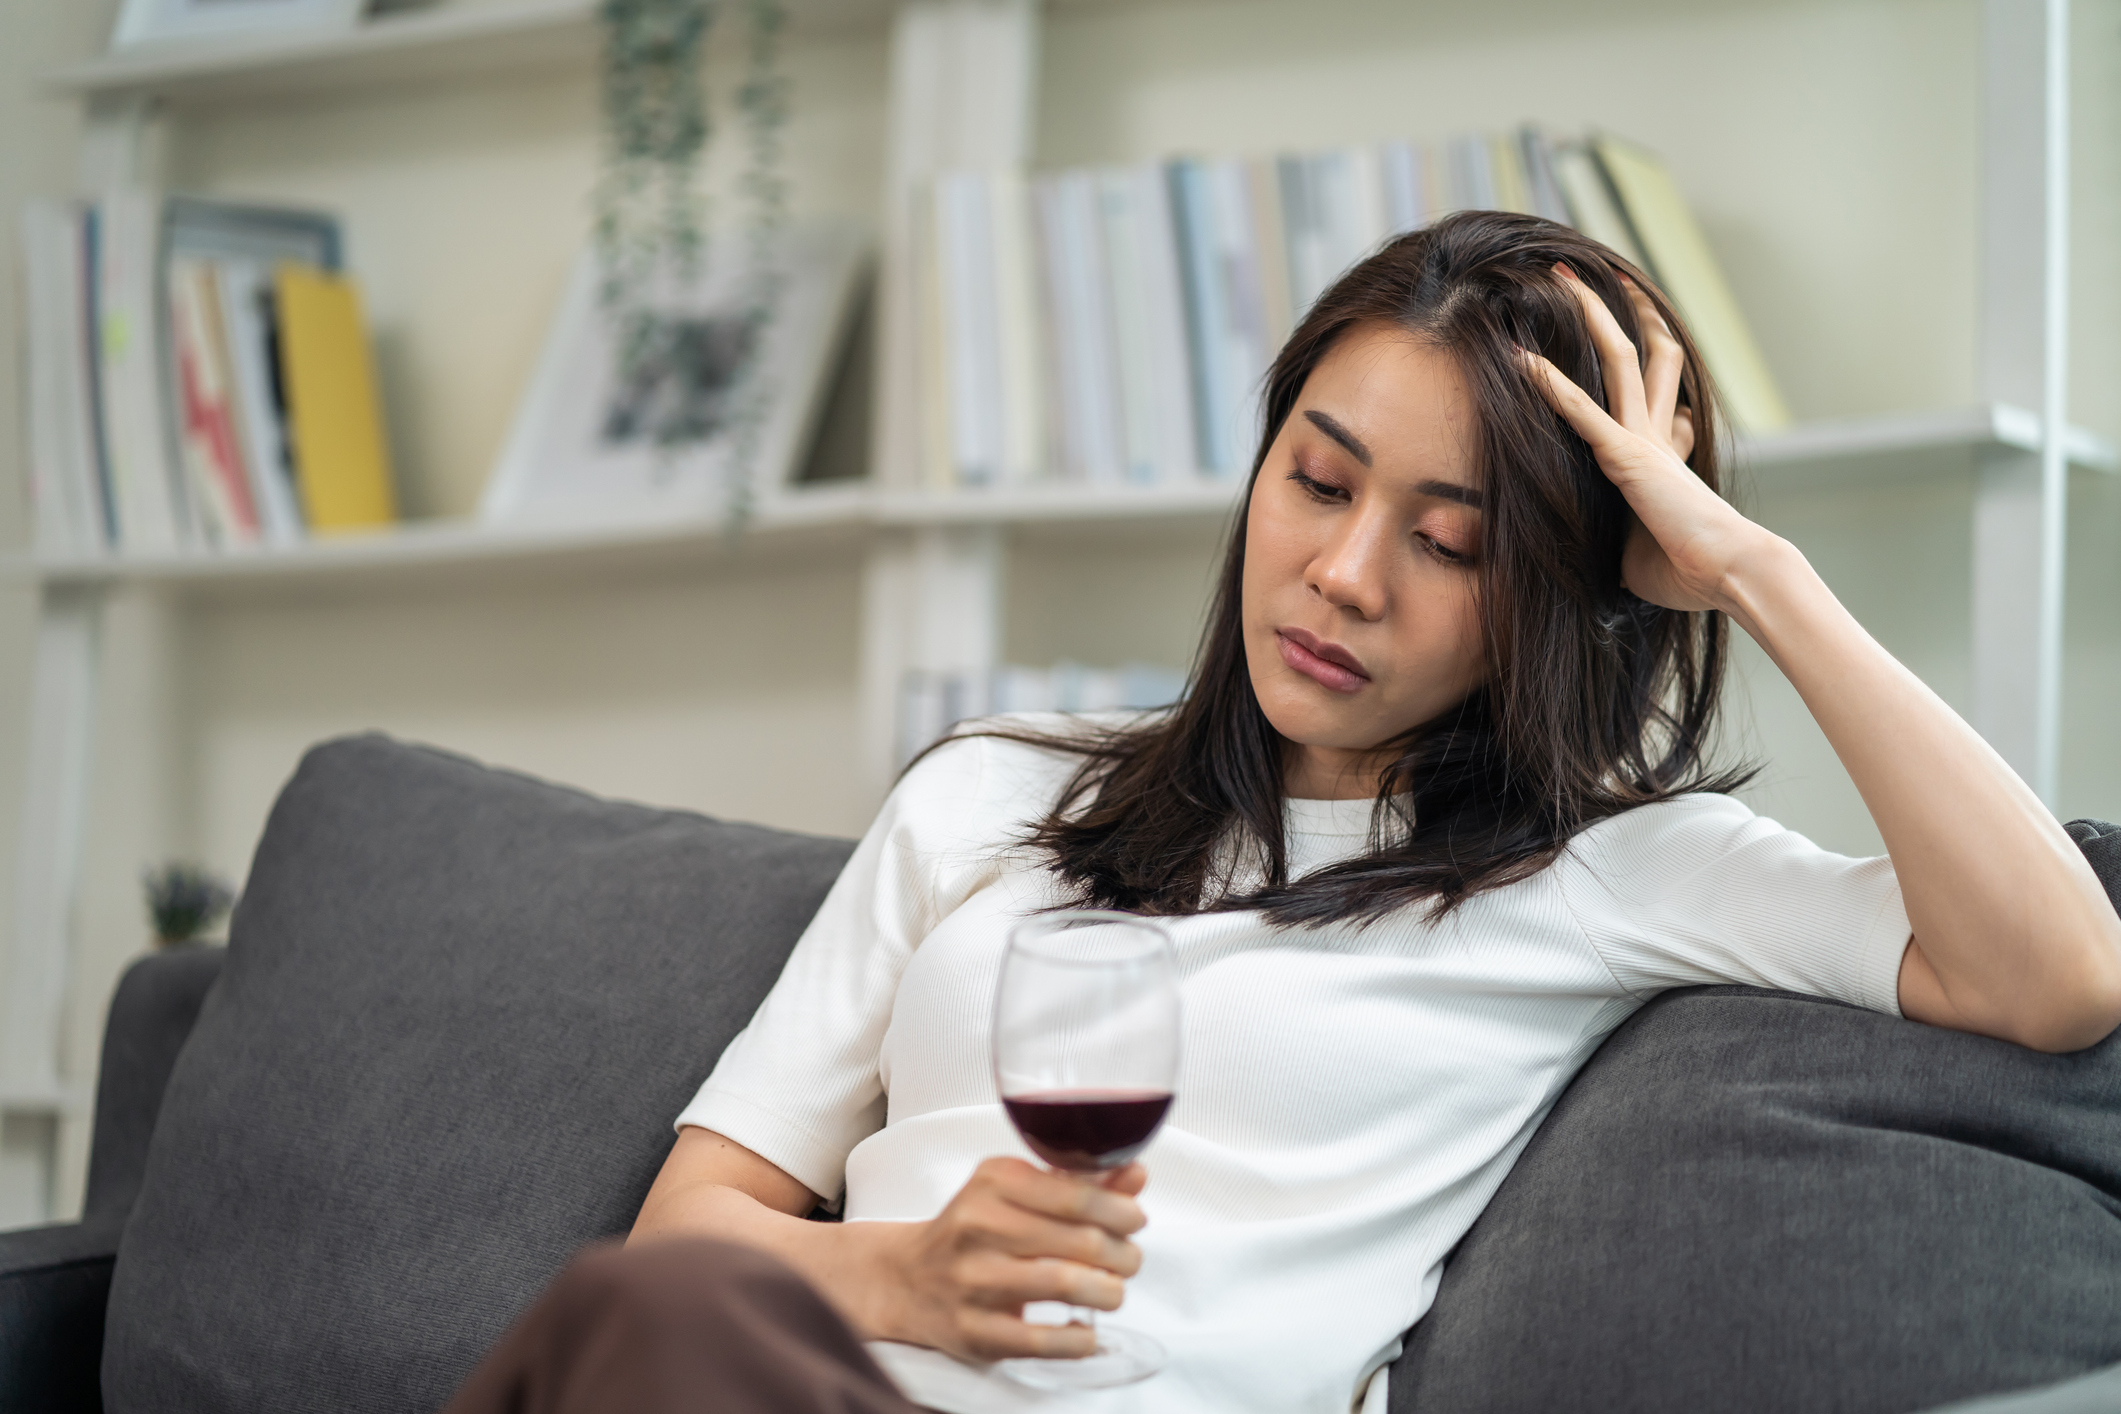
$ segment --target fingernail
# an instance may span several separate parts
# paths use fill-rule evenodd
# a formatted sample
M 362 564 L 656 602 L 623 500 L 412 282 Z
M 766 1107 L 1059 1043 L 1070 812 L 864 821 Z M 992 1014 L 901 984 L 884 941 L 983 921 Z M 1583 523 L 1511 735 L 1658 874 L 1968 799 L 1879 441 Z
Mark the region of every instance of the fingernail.
M 1563 277 L 1572 280 L 1580 279 L 1568 264 L 1558 261 L 1553 267 L 1555 271 Z

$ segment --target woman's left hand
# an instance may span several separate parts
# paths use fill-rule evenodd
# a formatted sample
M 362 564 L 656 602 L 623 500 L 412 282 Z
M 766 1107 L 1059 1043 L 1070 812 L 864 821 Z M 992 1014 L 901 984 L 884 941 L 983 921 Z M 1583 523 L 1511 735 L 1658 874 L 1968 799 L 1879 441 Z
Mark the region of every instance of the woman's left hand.
M 1690 410 L 1677 405 L 1683 350 L 1649 299 L 1630 281 L 1626 285 L 1649 351 L 1644 362 L 1605 303 L 1564 265 L 1555 271 L 1581 303 L 1603 373 L 1609 412 L 1544 356 L 1526 350 L 1525 364 L 1553 407 L 1591 447 L 1603 471 L 1622 493 L 1638 519 L 1623 554 L 1623 583 L 1634 595 L 1669 610 L 1735 610 L 1729 589 L 1733 571 L 1747 555 L 1773 544 L 1776 537 L 1747 519 L 1712 490 L 1684 463 L 1695 438 Z

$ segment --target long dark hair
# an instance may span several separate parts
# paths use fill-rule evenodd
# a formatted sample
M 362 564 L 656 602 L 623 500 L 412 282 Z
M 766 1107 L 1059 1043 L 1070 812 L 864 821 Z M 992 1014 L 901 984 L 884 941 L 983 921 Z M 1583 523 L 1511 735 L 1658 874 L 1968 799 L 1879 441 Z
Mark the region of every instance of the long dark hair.
M 1048 736 L 995 724 L 984 731 L 1079 753 L 1085 760 L 1028 841 L 1087 905 L 1159 915 L 1254 907 L 1282 925 L 1373 919 L 1415 902 L 1444 913 L 1477 892 L 1526 878 L 1552 862 L 1575 834 L 1594 821 L 1684 792 L 1734 788 L 1747 773 L 1713 774 L 1706 760 L 1727 654 L 1721 616 L 1659 609 L 1621 587 L 1621 562 L 1631 514 L 1584 441 L 1551 410 L 1514 355 L 1517 347 L 1538 351 L 1603 402 L 1603 381 L 1580 307 L 1552 270 L 1563 261 L 1604 301 L 1638 349 L 1644 346 L 1622 274 L 1646 292 L 1685 349 L 1680 399 L 1693 415 L 1692 470 L 1717 489 L 1717 416 L 1707 375 L 1675 312 L 1644 275 L 1602 245 L 1552 221 L 1502 212 L 1462 212 L 1394 240 L 1347 272 L 1308 312 L 1267 373 L 1261 439 L 1246 495 L 1311 372 L 1337 341 L 1359 326 L 1392 324 L 1454 357 L 1477 407 L 1476 463 L 1485 496 L 1477 595 L 1488 669 L 1485 685 L 1438 718 L 1410 729 L 1381 780 L 1368 854 L 1291 881 L 1282 830 L 1286 742 L 1269 723 L 1252 690 L 1240 625 L 1247 508 L 1239 505 L 1209 618 L 1183 700 L 1168 712 L 1124 728 Z

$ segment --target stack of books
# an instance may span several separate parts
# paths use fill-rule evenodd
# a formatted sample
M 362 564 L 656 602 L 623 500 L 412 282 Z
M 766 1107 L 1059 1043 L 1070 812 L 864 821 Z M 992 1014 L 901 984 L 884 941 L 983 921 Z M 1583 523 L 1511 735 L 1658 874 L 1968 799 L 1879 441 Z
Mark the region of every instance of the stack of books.
M 1608 245 L 1655 279 L 1683 313 L 1737 426 L 1756 432 L 1787 424 L 1788 412 L 1708 245 L 1664 166 L 1647 151 L 1606 134 L 1558 143 L 1531 125 L 1507 134 L 1467 135 L 1436 145 L 1405 141 L 1270 158 L 1171 161 L 1040 175 L 994 170 L 943 173 L 919 197 L 912 227 L 922 486 L 931 490 L 1045 479 L 1119 485 L 1238 477 L 1248 471 L 1259 433 L 1259 398 L 1268 364 L 1308 306 L 1349 267 L 1389 239 L 1459 209 L 1519 210 L 1564 223 Z
M 37 547 L 46 554 L 147 554 L 293 544 L 310 533 L 384 525 L 397 517 L 387 453 L 357 290 L 342 274 L 339 225 L 330 216 L 118 190 L 92 203 L 31 202 L 22 215 L 28 302 L 30 472 Z

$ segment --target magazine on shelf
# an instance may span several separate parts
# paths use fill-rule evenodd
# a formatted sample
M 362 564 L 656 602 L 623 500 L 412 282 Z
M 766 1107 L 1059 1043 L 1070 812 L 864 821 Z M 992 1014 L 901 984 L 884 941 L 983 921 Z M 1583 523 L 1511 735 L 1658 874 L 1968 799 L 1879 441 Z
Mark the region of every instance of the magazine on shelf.
M 793 480 L 809 444 L 850 319 L 866 249 L 866 238 L 847 225 L 822 223 L 797 226 L 778 239 L 770 272 L 780 291 L 770 319 L 755 319 L 759 285 L 734 233 L 711 242 L 706 266 L 694 289 L 670 296 L 653 314 L 657 352 L 624 378 L 609 318 L 599 302 L 600 264 L 593 248 L 579 257 L 482 499 L 480 513 L 486 520 L 580 524 L 584 519 L 620 523 L 725 516 L 746 503 L 770 498 Z

